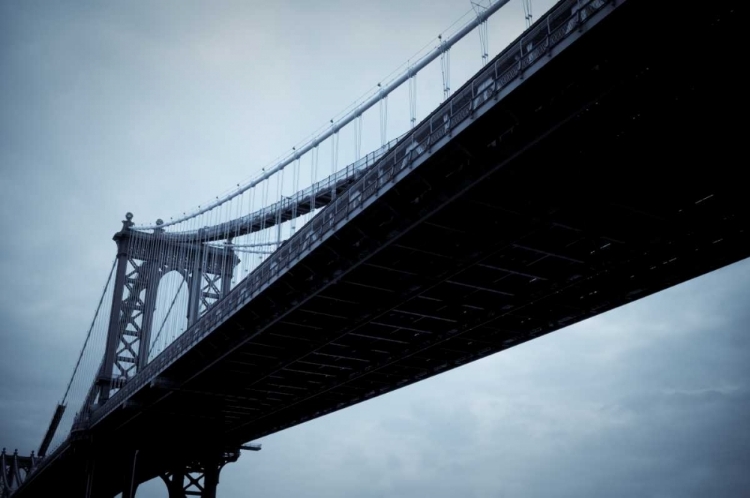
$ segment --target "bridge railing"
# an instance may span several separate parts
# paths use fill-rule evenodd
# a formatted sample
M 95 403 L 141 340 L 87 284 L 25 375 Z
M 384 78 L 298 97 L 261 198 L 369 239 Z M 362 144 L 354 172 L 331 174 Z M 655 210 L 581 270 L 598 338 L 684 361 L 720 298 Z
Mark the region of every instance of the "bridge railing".
M 357 178 L 365 171 L 377 162 L 400 141 L 400 137 L 389 142 L 326 178 L 314 183 L 308 187 L 250 214 L 213 226 L 189 231 L 169 232 L 164 235 L 168 239 L 183 242 L 207 242 L 242 236 L 255 231 L 255 226 L 266 228 L 272 225 L 262 222 L 267 219 L 277 220 L 279 213 L 290 211 L 304 203 L 314 203 L 315 199 Z
M 421 156 L 440 146 L 453 131 L 472 117 L 477 109 L 491 99 L 499 99 L 502 94 L 516 88 L 511 84 L 523 76 L 525 70 L 551 51 L 573 33 L 583 29 L 583 24 L 612 0 L 567 0 L 559 3 L 489 63 L 476 75 L 409 133 L 401 139 L 397 145 L 373 165 L 346 191 L 324 209 L 277 250 L 204 315 L 117 392 L 106 404 L 95 411 L 88 422 L 89 426 L 97 423 L 179 358 L 251 299 L 263 291 L 282 274 L 321 242 L 333 233 L 337 224 L 354 214 Z

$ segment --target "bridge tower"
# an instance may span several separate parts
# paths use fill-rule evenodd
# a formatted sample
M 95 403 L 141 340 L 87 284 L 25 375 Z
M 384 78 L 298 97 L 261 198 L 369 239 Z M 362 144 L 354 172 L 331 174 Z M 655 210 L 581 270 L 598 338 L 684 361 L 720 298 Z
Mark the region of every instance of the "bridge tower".
M 0 498 L 8 498 L 14 490 L 19 487 L 36 464 L 37 460 L 32 450 L 30 457 L 19 456 L 17 449 L 11 454 L 7 454 L 4 447 L 0 453 Z
M 95 383 L 89 393 L 86 406 L 101 405 L 108 400 L 113 391 L 120 388 L 148 363 L 154 314 L 159 283 L 162 277 L 172 271 L 177 271 L 186 281 L 189 292 L 187 318 L 189 327 L 216 302 L 229 292 L 233 272 L 239 260 L 230 247 L 223 248 L 201 243 L 200 238 L 187 241 L 169 234 L 159 227 L 150 233 L 133 230 L 132 213 L 127 213 L 121 229 L 113 238 L 117 245 L 117 258 L 114 288 L 105 354 Z
M 216 498 L 220 472 L 226 464 L 237 461 L 241 454 L 241 450 L 258 452 L 263 448 L 260 444 L 251 443 L 237 447 L 225 447 L 214 445 L 203 447 L 198 450 L 194 448 L 188 451 L 191 456 L 187 456 L 177 464 L 173 463 L 166 466 L 159 476 L 166 485 L 169 498 L 186 498 L 190 497 L 209 498 Z M 119 475 L 122 480 L 122 498 L 135 498 L 136 491 L 143 478 L 143 474 L 139 474 L 139 451 L 130 451 L 127 464 L 123 466 L 122 471 Z
M 219 481 L 220 470 L 228 463 L 235 462 L 240 456 L 240 450 L 218 451 L 208 453 L 200 460 L 191 461 L 181 467 L 162 474 L 161 477 L 167 486 L 169 498 L 185 498 L 196 496 L 203 498 L 216 498 L 216 492 Z

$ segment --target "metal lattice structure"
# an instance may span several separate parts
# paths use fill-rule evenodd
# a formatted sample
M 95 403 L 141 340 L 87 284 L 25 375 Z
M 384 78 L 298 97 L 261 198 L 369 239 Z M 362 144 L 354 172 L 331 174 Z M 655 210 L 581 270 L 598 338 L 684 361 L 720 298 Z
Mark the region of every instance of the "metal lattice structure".
M 153 324 L 154 310 L 158 286 L 162 276 L 172 271 L 178 272 L 185 280 L 190 290 L 187 316 L 188 324 L 192 324 L 207 312 L 211 306 L 228 293 L 233 270 L 239 261 L 231 248 L 219 248 L 204 244 L 167 240 L 162 230 L 156 230 L 151 235 L 130 230 L 132 215 L 128 214 L 123 224 L 123 230 L 114 236 L 118 249 L 115 289 L 107 347 L 98 382 L 97 396 L 89 401 L 90 406 L 106 403 L 112 390 L 118 390 L 147 364 Z

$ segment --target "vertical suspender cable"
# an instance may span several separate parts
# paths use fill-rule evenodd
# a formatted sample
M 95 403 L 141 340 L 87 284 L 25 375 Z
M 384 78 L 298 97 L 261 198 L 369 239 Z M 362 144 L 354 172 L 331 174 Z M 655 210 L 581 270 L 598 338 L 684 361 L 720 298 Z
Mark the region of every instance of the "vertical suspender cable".
M 380 95 L 379 107 L 380 113 L 380 129 L 381 147 L 384 147 L 387 141 L 387 113 L 388 93 L 383 92 L 380 82 L 378 84 Z
M 285 169 L 281 169 L 280 178 L 277 179 L 278 202 L 278 206 L 276 214 L 276 223 L 277 235 L 276 248 L 280 247 L 282 240 L 282 214 L 281 207 L 283 203 L 284 198 L 283 193 L 283 185 L 285 177 Z
M 440 57 L 442 77 L 443 79 L 443 95 L 444 101 L 448 99 L 450 95 L 450 47 L 446 46 L 443 41 L 441 35 L 439 35 L 438 38 L 442 47 L 444 47 Z
M 416 124 L 417 102 L 416 103 L 417 96 L 417 92 L 416 81 L 417 73 L 413 71 L 409 79 L 409 87 L 410 117 L 411 128 L 414 128 Z
M 524 17 L 526 25 L 526 28 L 529 28 L 533 22 L 532 5 L 532 0 L 522 0 L 523 7 L 524 11 Z

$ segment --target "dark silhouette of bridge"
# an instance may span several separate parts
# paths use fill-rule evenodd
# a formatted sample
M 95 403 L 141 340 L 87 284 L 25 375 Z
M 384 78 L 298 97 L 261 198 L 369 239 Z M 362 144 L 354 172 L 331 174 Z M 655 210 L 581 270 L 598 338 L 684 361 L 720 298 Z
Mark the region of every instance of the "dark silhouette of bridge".
M 246 443 L 528 341 L 750 256 L 750 205 L 743 180 L 740 100 L 745 94 L 738 1 L 695 4 L 638 0 L 563 0 L 408 133 L 342 171 L 269 209 L 191 231 L 141 230 L 128 217 L 115 237 L 118 247 L 104 360 L 68 435 L 51 453 L 47 450 L 65 409 L 61 404 L 36 458 L 3 455 L 1 480 L 13 497 L 53 496 L 64 490 L 71 496 L 132 496 L 137 484 L 161 475 L 172 496 L 215 496 L 220 467 L 235 460 Z M 179 271 L 189 287 L 188 329 L 155 357 L 149 357 L 156 287 L 162 274 Z M 311 213 L 316 214 L 240 282 L 230 282 L 243 248 L 236 238 Z

